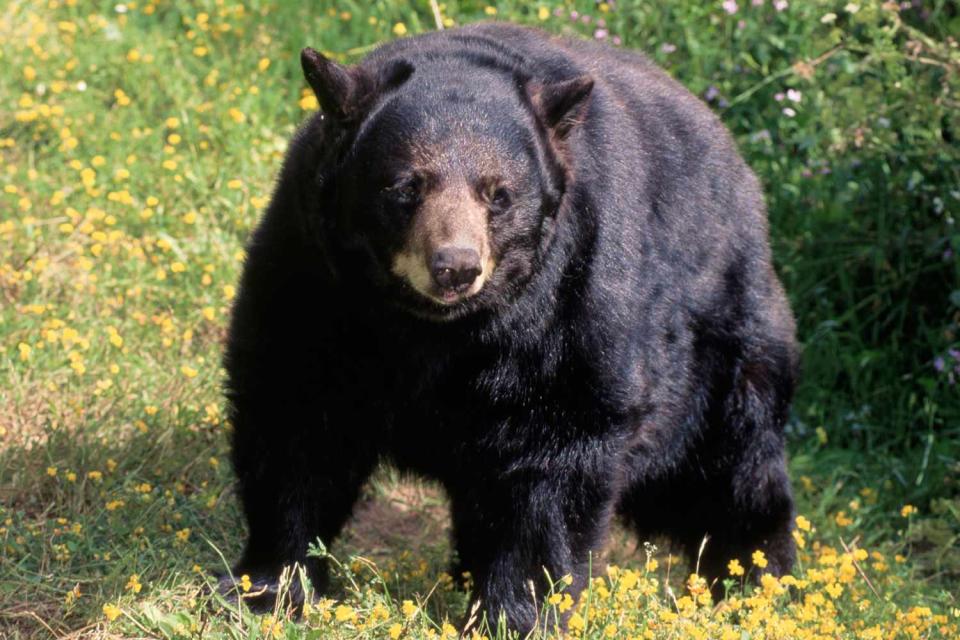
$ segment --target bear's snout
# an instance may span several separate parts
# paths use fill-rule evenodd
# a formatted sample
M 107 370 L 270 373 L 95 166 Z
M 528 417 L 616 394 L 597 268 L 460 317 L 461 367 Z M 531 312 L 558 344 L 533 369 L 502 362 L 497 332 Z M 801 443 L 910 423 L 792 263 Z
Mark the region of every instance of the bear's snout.
M 472 248 L 464 248 L 463 247 L 442 247 L 435 251 L 431 259 L 431 275 L 434 283 L 444 294 L 451 293 L 462 293 L 470 287 L 481 273 L 482 269 L 479 252 Z
M 487 209 L 477 198 L 474 192 L 463 179 L 454 180 L 448 179 L 447 186 L 427 196 L 415 213 L 403 247 L 393 259 L 391 269 L 394 274 L 404 279 L 418 293 L 444 306 L 452 305 L 480 292 L 495 267 L 491 249 Z

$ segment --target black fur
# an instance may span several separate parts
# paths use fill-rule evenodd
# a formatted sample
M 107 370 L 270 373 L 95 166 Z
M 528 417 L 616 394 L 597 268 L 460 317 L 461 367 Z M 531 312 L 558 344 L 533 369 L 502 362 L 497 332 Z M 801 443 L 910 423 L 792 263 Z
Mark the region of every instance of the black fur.
M 667 533 L 695 556 L 704 535 L 711 536 L 699 565 L 708 579 L 722 578 L 727 561 L 764 549 L 774 573 L 788 572 L 793 562 L 791 490 L 785 468 L 783 428 L 794 384 L 797 357 L 792 316 L 771 264 L 765 210 L 758 184 L 714 114 L 640 55 L 508 25 L 486 23 L 386 44 L 335 82 L 352 83 L 351 96 L 326 95 L 337 111 L 312 118 L 293 139 L 272 203 L 250 243 L 226 351 L 234 465 L 249 529 L 249 543 L 235 571 L 269 583 L 284 564 L 305 563 L 317 588 L 328 584 L 323 563 L 305 559 L 307 544 L 318 536 L 328 543 L 339 533 L 370 471 L 381 460 L 440 481 L 450 495 L 459 565 L 475 577 L 475 596 L 494 620 L 502 612 L 514 629 L 530 629 L 538 615 L 527 581 L 543 589 L 545 568 L 553 578 L 572 573 L 576 592 L 585 583 L 589 553 L 601 549 L 611 518 L 620 514 L 643 538 Z M 418 155 L 421 143 L 433 142 L 454 153 L 450 171 L 473 176 L 476 144 L 497 156 L 518 159 L 513 210 L 490 218 L 490 234 L 499 266 L 479 294 L 447 309 L 421 298 L 388 270 L 416 207 L 399 207 L 381 196 Z

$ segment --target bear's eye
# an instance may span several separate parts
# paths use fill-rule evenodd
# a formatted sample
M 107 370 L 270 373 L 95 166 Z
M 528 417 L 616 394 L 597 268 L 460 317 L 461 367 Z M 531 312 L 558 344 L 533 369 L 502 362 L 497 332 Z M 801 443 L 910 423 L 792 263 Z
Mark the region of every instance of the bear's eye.
M 510 193 L 505 187 L 497 187 L 489 197 L 489 201 L 492 209 L 496 212 L 502 212 L 509 208 L 511 201 Z
M 419 200 L 421 189 L 421 181 L 419 177 L 413 176 L 402 180 L 394 185 L 385 189 L 386 194 L 397 203 L 405 205 L 415 204 Z

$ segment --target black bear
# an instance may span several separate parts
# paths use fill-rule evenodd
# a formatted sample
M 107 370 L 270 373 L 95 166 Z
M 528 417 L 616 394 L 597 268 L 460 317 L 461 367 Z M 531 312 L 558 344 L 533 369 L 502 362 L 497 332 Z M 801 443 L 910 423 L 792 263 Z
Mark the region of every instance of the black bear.
M 786 472 L 783 429 L 796 377 L 797 355 L 793 317 L 771 263 L 765 207 L 757 179 L 741 159 L 723 125 L 701 102 L 639 54 L 505 24 L 480 24 L 387 43 L 355 66 L 341 66 L 306 48 L 301 55 L 304 72 L 323 109 L 294 136 L 268 211 L 251 239 L 226 346 L 227 392 L 233 430 L 232 457 L 250 535 L 234 575 L 247 574 L 270 595 L 282 566 L 303 563 L 318 590 L 328 584 L 324 562 L 305 556 L 310 541 L 335 539 L 348 517 L 366 478 L 380 461 L 438 480 L 450 496 L 457 568 L 474 576 L 474 597 L 492 622 L 504 614 L 510 627 L 525 631 L 535 624 L 546 579 L 571 574 L 574 593 L 585 584 L 590 554 L 601 548 L 612 518 L 619 515 L 644 538 L 666 534 L 695 557 L 707 535 L 699 572 L 715 582 L 733 557 L 746 564 L 756 548 L 765 551 L 771 573 L 787 573 L 794 560 L 791 489 Z

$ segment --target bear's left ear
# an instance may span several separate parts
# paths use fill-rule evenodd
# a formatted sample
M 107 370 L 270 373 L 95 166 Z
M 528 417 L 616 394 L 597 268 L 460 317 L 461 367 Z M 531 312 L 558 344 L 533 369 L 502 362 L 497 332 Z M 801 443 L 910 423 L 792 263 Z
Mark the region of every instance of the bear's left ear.
M 529 89 L 531 102 L 544 123 L 560 139 L 564 139 L 576 125 L 580 123 L 585 115 L 594 84 L 593 78 L 589 75 L 582 75 L 569 80 L 547 84 L 535 84 Z
M 376 93 L 398 87 L 412 75 L 414 68 L 408 61 L 400 59 L 390 61 L 376 74 L 371 74 L 359 66 L 348 67 L 334 62 L 308 46 L 301 51 L 301 64 L 307 81 L 313 90 L 324 113 L 329 114 L 335 121 L 344 122 L 359 119 Z

